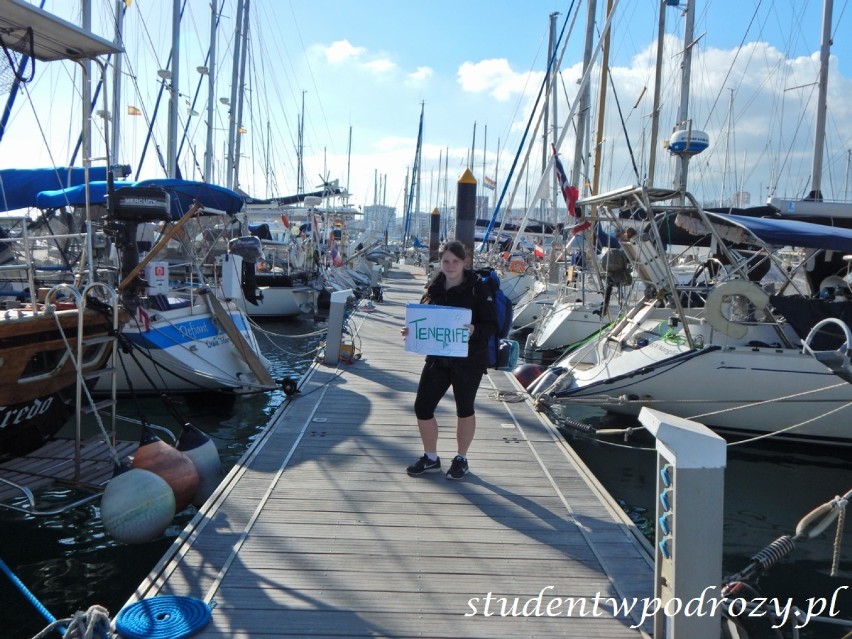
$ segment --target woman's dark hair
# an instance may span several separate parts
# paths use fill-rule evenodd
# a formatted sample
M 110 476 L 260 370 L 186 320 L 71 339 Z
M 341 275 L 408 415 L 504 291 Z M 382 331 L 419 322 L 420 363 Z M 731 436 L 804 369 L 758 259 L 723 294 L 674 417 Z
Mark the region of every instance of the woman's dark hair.
M 452 253 L 461 260 L 465 260 L 467 256 L 466 253 L 466 249 L 463 243 L 457 240 L 453 240 L 445 244 L 440 251 L 441 255 L 448 251 Z

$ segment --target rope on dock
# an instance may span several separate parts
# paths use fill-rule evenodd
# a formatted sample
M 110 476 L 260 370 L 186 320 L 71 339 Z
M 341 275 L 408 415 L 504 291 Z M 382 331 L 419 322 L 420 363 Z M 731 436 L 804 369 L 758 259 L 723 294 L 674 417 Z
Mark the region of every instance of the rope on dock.
M 126 639 L 180 639 L 191 636 L 206 626 L 211 617 L 211 608 L 203 601 L 189 596 L 164 595 L 138 601 L 127 606 L 118 613 L 115 620 L 116 630 Z

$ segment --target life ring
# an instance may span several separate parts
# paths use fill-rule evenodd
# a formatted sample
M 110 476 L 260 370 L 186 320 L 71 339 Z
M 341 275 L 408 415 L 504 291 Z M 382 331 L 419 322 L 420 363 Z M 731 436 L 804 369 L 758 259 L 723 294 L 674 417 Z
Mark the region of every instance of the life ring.
M 290 224 L 289 220 L 286 215 L 282 213 L 280 217 L 281 217 L 282 224 L 283 224 L 285 228 L 289 229 L 290 228 Z
M 507 269 L 511 272 L 520 274 L 525 272 L 527 267 L 526 262 L 523 258 L 519 257 L 513 257 L 510 261 Z
M 736 339 L 741 339 L 747 334 L 748 329 L 745 325 L 728 320 L 722 313 L 722 306 L 724 298 L 739 295 L 746 297 L 752 305 L 760 309 L 765 308 L 769 303 L 769 295 L 755 284 L 745 280 L 730 280 L 719 284 L 709 291 L 705 304 L 705 317 L 712 328 Z

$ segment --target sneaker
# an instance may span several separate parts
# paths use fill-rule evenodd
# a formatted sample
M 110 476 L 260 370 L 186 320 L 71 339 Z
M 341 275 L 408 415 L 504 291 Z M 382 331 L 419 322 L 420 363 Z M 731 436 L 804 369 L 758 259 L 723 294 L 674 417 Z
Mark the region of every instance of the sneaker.
M 409 475 L 414 476 L 420 475 L 426 473 L 440 472 L 441 470 L 440 457 L 435 460 L 430 460 L 425 454 L 413 464 L 407 467 L 406 471 Z
M 463 457 L 457 454 L 452 461 L 451 466 L 446 475 L 446 478 L 451 480 L 460 479 L 466 475 L 469 471 L 468 461 Z

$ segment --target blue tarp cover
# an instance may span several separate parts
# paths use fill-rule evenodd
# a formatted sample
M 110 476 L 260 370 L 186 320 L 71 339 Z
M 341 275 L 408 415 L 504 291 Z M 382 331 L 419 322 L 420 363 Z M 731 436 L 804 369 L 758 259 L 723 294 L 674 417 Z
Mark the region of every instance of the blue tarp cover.
M 159 186 L 170 194 L 172 218 L 178 219 L 188 211 L 193 201 L 197 199 L 205 208 L 223 211 L 229 214 L 234 214 L 242 208 L 243 200 L 237 193 L 224 187 L 186 180 L 168 179 L 153 179 L 136 182 L 115 181 L 115 189 L 130 186 Z M 34 205 L 41 209 L 59 208 L 65 206 L 81 206 L 85 204 L 85 186 L 81 184 L 63 189 L 42 191 L 35 196 Z M 89 196 L 91 204 L 106 204 L 107 182 L 102 180 L 89 182 Z
M 85 180 L 85 169 L 81 167 L 63 167 L 59 168 L 11 169 L 0 170 L 0 211 L 8 211 L 38 206 L 36 202 L 37 195 L 43 191 L 54 191 L 82 184 Z M 107 166 L 89 168 L 89 181 L 105 181 L 107 174 Z

